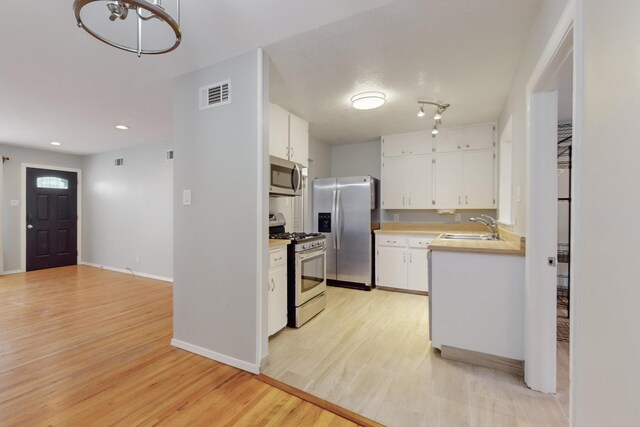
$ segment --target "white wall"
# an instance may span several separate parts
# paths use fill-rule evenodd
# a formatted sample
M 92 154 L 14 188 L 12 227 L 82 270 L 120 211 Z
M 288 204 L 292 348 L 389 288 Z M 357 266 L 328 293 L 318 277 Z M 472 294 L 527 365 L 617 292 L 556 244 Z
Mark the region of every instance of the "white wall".
M 264 177 L 268 148 L 260 146 L 266 130 L 262 122 L 266 101 L 261 85 L 268 80 L 262 73 L 261 50 L 251 52 L 176 78 L 174 94 L 174 140 L 175 146 L 174 179 L 174 337 L 173 344 L 197 353 L 255 372 L 263 350 L 257 342 L 265 343 L 258 328 L 258 317 L 265 319 L 266 290 L 267 250 L 268 191 Z M 231 79 L 231 104 L 199 111 L 199 87 Z M 182 191 L 192 190 L 192 206 L 182 206 Z M 262 305 L 258 305 L 258 288 L 263 295 Z
M 83 262 L 122 269 L 130 268 L 136 272 L 171 279 L 173 274 L 173 161 L 165 161 L 165 151 L 173 147 L 171 143 L 158 143 L 84 157 L 82 163 L 84 184 L 83 189 Z M 114 167 L 114 160 L 118 157 L 124 157 L 124 167 Z
M 572 283 L 576 283 L 572 311 L 572 424 L 576 426 L 637 426 L 640 418 L 640 334 L 637 329 L 640 324 L 640 265 L 638 261 L 640 230 L 637 213 L 640 209 L 639 183 L 640 133 L 640 76 L 637 69 L 640 59 L 640 3 L 636 0 L 580 0 L 578 4 L 576 40 L 577 55 L 576 78 L 576 106 L 574 169 L 574 189 L 573 198 L 577 220 L 573 222 L 579 235 L 574 241 Z M 583 53 L 584 68 L 581 63 Z
M 381 143 L 379 139 L 371 142 L 343 145 L 336 145 L 331 147 L 331 177 L 345 177 L 370 175 L 376 178 L 380 179 L 381 175 Z
M 530 39 L 524 52 L 513 81 L 509 95 L 500 117 L 497 134 L 501 135 L 510 117 L 513 116 L 512 122 L 513 126 L 512 141 L 513 156 L 512 171 L 513 176 L 512 195 L 512 215 L 515 223 L 514 230 L 521 234 L 526 235 L 526 205 L 525 194 L 527 186 L 526 134 L 527 118 L 526 93 L 526 85 L 541 54 L 562 12 L 567 4 L 567 0 L 545 0 L 542 4 L 538 15 L 532 27 Z
M 48 151 L 25 148 L 7 145 L 0 145 L 0 156 L 5 156 L 11 159 L 4 164 L 4 179 L 2 203 L 3 214 L 2 216 L 4 260 L 4 271 L 18 271 L 21 267 L 21 253 L 20 242 L 21 228 L 20 221 L 21 206 L 10 207 L 10 200 L 21 200 L 21 163 L 28 163 L 81 169 L 83 159 L 79 156 Z

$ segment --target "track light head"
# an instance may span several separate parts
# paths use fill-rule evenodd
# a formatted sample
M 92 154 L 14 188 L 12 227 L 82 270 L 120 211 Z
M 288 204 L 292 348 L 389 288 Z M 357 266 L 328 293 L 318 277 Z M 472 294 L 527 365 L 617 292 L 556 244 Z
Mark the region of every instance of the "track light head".
M 417 114 L 417 117 L 424 117 L 426 114 L 424 110 L 423 106 L 420 106 L 420 108 Z

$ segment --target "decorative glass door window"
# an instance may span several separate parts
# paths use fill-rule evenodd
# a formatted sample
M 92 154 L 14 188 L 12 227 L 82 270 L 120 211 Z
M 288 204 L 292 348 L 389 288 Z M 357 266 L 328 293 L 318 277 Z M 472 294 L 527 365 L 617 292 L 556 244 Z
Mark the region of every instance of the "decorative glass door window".
M 37 188 L 60 189 L 68 189 L 69 183 L 67 179 L 60 178 L 56 177 L 37 177 Z

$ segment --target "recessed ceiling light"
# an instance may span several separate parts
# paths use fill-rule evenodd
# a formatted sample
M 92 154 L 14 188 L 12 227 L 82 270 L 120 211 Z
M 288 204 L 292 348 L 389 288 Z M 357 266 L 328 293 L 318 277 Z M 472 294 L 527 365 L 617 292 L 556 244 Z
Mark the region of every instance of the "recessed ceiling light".
M 115 129 L 124 130 L 129 130 L 129 127 L 125 125 L 119 124 L 115 126 L 117 128 Z
M 380 92 L 365 92 L 356 95 L 351 98 L 353 108 L 361 110 L 368 110 L 378 108 L 386 103 L 386 95 Z
M 50 145 L 55 146 L 59 146 L 63 145 L 61 143 L 56 141 L 52 141 L 51 143 L 50 141 Z

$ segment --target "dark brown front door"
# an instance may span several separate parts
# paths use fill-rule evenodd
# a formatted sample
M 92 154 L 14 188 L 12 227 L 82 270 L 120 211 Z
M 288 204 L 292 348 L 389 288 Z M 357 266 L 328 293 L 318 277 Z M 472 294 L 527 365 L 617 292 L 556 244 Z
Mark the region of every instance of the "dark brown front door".
M 27 202 L 26 206 L 27 216 L 27 265 L 27 271 L 71 265 L 75 265 L 77 261 L 77 174 L 73 172 L 60 171 L 32 168 L 27 168 Z

